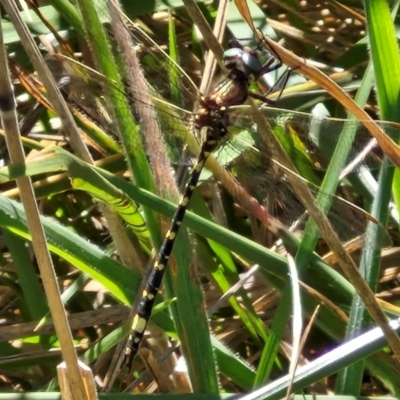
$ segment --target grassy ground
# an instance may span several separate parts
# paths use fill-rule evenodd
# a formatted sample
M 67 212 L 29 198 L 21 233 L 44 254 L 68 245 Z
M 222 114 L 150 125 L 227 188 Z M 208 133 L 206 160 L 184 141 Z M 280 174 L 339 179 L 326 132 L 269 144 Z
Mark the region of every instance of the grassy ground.
M 386 2 L 360 4 L 308 1 L 259 2 L 250 6 L 252 20 L 265 36 L 259 40 L 246 22 L 243 2 L 231 3 L 198 3 L 203 20 L 180 2 L 122 2 L 129 21 L 124 25 L 111 19 L 103 1 L 92 0 L 78 12 L 69 2 L 49 1 L 19 13 L 46 60 L 35 61 L 8 10 L 2 17 L 3 34 L 17 103 L 17 115 L 27 164 L 15 148 L 11 114 L 3 113 L 8 149 L 3 145 L 4 168 L 0 169 L 0 225 L 2 229 L 0 357 L 3 367 L 2 391 L 29 392 L 60 391 L 55 368 L 63 359 L 69 363 L 67 379 L 79 391 L 79 374 L 74 374 L 74 346 L 79 358 L 93 370 L 98 391 L 122 392 L 127 386 L 133 392 L 194 393 L 210 397 L 247 393 L 267 399 L 284 397 L 297 364 L 298 372 L 292 392 L 325 396 L 399 396 L 398 372 L 400 357 L 398 339 L 385 328 L 384 312 L 393 319 L 398 314 L 398 176 L 393 165 L 400 166 L 397 117 L 400 74 L 396 36 L 397 8 L 392 21 Z M 113 366 L 129 330 L 130 309 L 155 249 L 159 248 L 200 144 L 191 127 L 201 91 L 207 94 L 226 74 L 221 65 L 223 52 L 233 38 L 258 50 L 265 63 L 272 55 L 284 66 L 268 75 L 270 107 L 257 103 L 234 109 L 230 118 L 233 139 L 226 141 L 209 163 L 189 207 L 146 338 L 130 374 Z M 140 70 L 125 56 L 134 47 L 145 76 L 134 75 L 129 87 L 129 73 Z M 390 345 L 367 332 L 380 324 Z M 61 83 L 62 95 L 48 88 L 46 75 Z M 256 93 L 266 93 L 266 86 L 258 80 L 250 86 Z M 38 219 L 39 215 L 52 262 L 48 260 Z M 278 77 L 292 68 L 286 88 Z M 51 33 L 59 36 L 59 48 L 51 49 Z M 338 346 L 333 362 L 320 360 Z M 208 49 L 213 49 L 216 67 L 208 63 Z M 119 41 L 117 26 L 132 39 Z M 367 334 L 346 347 L 338 347 L 363 333 Z M 29 192 L 28 175 L 34 183 L 34 198 Z M 343 168 L 356 158 L 357 162 L 344 175 Z M 363 154 L 373 136 L 378 142 Z M 229 293 L 229 299 L 219 300 L 223 293 Z

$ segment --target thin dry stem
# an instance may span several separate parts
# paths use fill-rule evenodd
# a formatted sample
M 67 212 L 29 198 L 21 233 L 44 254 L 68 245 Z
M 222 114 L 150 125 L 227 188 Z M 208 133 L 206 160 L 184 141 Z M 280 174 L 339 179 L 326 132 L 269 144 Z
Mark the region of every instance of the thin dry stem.
M 214 54 L 217 60 L 223 69 L 222 61 L 223 55 L 223 49 L 213 32 L 207 21 L 194 0 L 183 0 L 185 7 L 191 18 L 200 31 L 208 47 Z
M 45 233 L 42 225 L 30 177 L 22 177 L 17 179 L 22 203 L 25 210 L 29 230 L 32 237 L 32 242 L 49 306 L 61 347 L 62 354 L 67 366 L 69 377 L 69 386 L 72 396 L 76 399 L 86 399 L 87 395 L 79 369 L 77 356 L 74 348 L 72 335 L 70 330 L 61 298 L 55 273 L 50 254 L 47 245 Z M 0 77 L 0 111 L 4 129 L 6 133 L 7 146 L 9 151 L 12 164 L 25 166 L 25 156 L 21 142 L 14 97 L 7 65 L 7 56 L 4 45 L 2 32 L 0 29 Z M 17 10 L 13 1 L 9 2 L 2 0 L 3 5 L 18 31 L 24 29 Z
M 200 86 L 200 93 L 207 93 L 209 90 L 215 70 L 216 66 L 216 61 L 214 53 L 210 50 L 207 55 L 204 72 Z M 224 34 L 227 17 L 227 8 L 228 4 L 229 4 L 227 0 L 222 0 L 219 4 L 217 15 L 213 32 L 214 35 L 217 39 L 218 43 L 222 43 L 223 38 Z M 223 60 L 217 60 L 220 62 Z

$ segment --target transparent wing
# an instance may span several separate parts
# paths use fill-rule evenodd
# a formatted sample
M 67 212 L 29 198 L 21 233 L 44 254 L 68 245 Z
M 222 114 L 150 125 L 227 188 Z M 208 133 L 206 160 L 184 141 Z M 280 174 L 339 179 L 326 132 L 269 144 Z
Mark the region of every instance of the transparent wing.
M 232 107 L 230 121 L 232 134 L 230 140 L 222 144 L 216 155 L 219 162 L 227 168 L 260 203 L 269 205 L 270 212 L 282 221 L 286 226 L 290 226 L 303 215 L 304 209 L 284 177 L 289 173 L 307 181 L 311 191 L 317 192 L 340 135 L 344 129 L 356 131 L 347 164 L 356 161 L 339 186 L 331 216 L 343 238 L 347 240 L 363 232 L 367 214 L 361 208 L 367 206 L 374 194 L 372 186 L 363 184 L 367 179 L 370 183 L 377 175 L 382 164 L 382 155 L 378 148 L 374 148 L 363 155 L 363 151 L 369 143 L 370 135 L 359 124 L 338 119 L 320 118 L 308 114 L 260 105 L 260 112 L 271 126 L 272 131 L 296 166 L 297 171 L 287 171 L 274 161 L 274 155 L 264 142 L 251 110 L 247 107 Z M 176 166 L 187 166 L 191 163 L 188 157 L 181 158 L 183 149 L 187 149 L 193 157 L 197 156 L 200 148 L 198 141 L 193 138 L 200 134 L 193 131 L 193 111 L 199 98 L 199 93 L 192 79 L 170 59 L 160 46 L 156 44 L 137 25 L 131 24 L 130 31 L 139 52 L 150 92 L 153 97 L 151 104 L 143 103 L 141 94 L 132 90 L 121 90 L 121 95 L 152 108 L 160 125 L 172 164 Z M 112 133 L 111 105 L 103 99 L 104 86 L 115 84 L 105 77 L 97 74 L 93 69 L 64 57 L 48 57 L 47 62 L 68 97 L 88 114 L 109 133 Z M 384 130 L 395 139 L 399 129 L 388 123 L 381 123 Z M 173 104 L 172 97 L 177 88 L 180 93 L 181 104 Z M 188 60 L 194 64 L 188 70 L 195 71 L 199 62 Z M 180 78 L 172 81 L 169 77 L 172 72 Z M 203 174 L 203 181 L 211 175 Z M 351 204 L 356 198 L 358 204 Z M 127 109 L 126 113 L 133 112 Z

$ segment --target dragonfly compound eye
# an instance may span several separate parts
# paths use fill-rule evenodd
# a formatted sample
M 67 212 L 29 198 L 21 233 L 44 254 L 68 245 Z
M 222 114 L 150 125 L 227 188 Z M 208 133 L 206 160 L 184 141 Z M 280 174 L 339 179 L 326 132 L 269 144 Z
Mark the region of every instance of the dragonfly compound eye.
M 262 68 L 261 64 L 257 57 L 251 52 L 238 48 L 232 48 L 225 51 L 223 57 L 224 64 L 227 69 L 231 70 L 236 69 L 242 71 L 247 77 L 251 74 L 258 76 Z

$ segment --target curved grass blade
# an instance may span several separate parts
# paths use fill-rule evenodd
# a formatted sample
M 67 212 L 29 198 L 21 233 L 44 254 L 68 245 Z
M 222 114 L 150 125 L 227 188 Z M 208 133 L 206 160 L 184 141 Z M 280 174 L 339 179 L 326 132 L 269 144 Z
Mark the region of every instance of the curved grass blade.
M 90 176 L 90 180 L 83 177 L 71 177 L 71 183 L 73 188 L 87 192 L 95 199 L 103 202 L 113 207 L 113 208 L 125 222 L 127 222 L 132 229 L 145 246 L 150 246 L 150 235 L 143 218 L 137 205 L 124 193 L 116 188 L 99 175 L 93 171 Z

